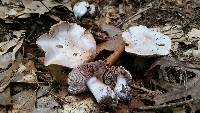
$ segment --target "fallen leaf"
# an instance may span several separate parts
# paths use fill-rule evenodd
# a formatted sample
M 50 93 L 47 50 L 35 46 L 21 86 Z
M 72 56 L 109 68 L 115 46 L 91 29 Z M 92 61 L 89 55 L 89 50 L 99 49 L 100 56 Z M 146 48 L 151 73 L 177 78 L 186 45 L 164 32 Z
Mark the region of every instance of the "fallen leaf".
M 3 69 L 7 68 L 8 67 L 11 62 L 12 64 L 12 54 L 13 53 L 10 52 L 6 53 L 2 55 L 0 55 L 0 68 Z
M 159 75 L 159 80 L 155 82 L 154 83 L 164 89 L 168 91 L 167 92 L 160 95 L 155 95 L 154 100 L 156 105 L 162 104 L 167 102 L 171 102 L 178 99 L 185 98 L 190 95 L 192 99 L 195 99 L 200 98 L 200 88 L 199 90 L 200 84 L 200 68 L 196 66 L 191 64 L 178 61 L 177 59 L 164 57 L 165 58 L 161 58 L 154 63 L 149 70 L 151 70 L 156 69 Z M 146 75 L 150 75 L 149 71 L 148 73 L 147 71 Z M 158 66 L 159 66 L 159 68 L 155 68 Z
M 12 98 L 13 102 L 11 103 L 13 103 L 13 107 L 12 112 L 18 113 L 17 112 L 23 113 L 27 113 L 32 112 L 35 108 L 36 97 L 36 93 L 35 91 L 30 89 L 31 90 L 26 90 L 16 94 L 17 95 L 13 95 Z
M 8 51 L 8 49 L 16 45 L 17 45 L 17 44 L 20 39 L 18 38 L 13 38 L 13 39 L 8 41 L 2 42 L 0 44 L 0 55 L 2 55 Z
M 56 99 L 52 96 L 50 95 L 46 97 L 42 97 L 38 99 L 37 100 L 37 108 L 49 108 L 53 109 L 54 108 L 60 106 L 55 100 Z
M 4 90 L 10 83 L 10 82 L 14 81 L 17 77 L 17 74 L 13 72 L 16 71 L 18 69 L 19 65 L 20 64 L 22 60 L 22 56 L 19 54 L 18 53 L 16 61 L 13 62 L 11 67 L 4 71 L 0 73 L 0 92 L 4 91 Z
M 0 93 L 0 105 L 7 106 L 5 105 L 10 105 L 11 103 L 11 97 L 10 92 L 10 88 L 9 86 L 6 90 L 5 88 L 5 91 Z M 0 112 L 1 113 L 1 110 Z
M 106 24 L 102 24 L 101 26 L 102 30 L 107 32 L 110 38 L 111 37 L 116 36 L 116 35 L 120 35 L 122 32 L 120 29 L 114 26 Z

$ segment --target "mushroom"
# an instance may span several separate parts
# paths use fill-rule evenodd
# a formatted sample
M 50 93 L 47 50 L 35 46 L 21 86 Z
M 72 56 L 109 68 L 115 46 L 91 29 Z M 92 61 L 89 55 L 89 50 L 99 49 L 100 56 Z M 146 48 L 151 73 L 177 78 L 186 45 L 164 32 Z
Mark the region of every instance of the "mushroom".
M 121 66 L 117 67 L 118 66 L 107 67 L 105 62 L 103 61 L 97 61 L 95 62 L 86 63 L 75 68 L 69 73 L 68 78 L 68 82 L 69 86 L 68 91 L 73 94 L 78 94 L 88 90 L 91 91 L 95 98 L 96 98 L 97 102 L 102 103 L 106 102 L 107 103 L 109 101 L 105 101 L 108 99 L 111 104 L 117 103 L 118 100 L 126 100 L 130 99 L 130 95 L 129 97 L 130 91 L 130 87 L 128 86 L 132 78 L 131 74 Z
M 124 40 L 126 44 L 127 42 L 127 46 L 125 46 L 125 50 L 126 52 L 138 55 L 145 56 L 152 56 L 156 55 L 160 56 L 169 54 L 170 53 L 171 45 L 171 41 L 169 37 L 159 32 L 153 31 L 149 29 L 145 26 L 139 25 L 141 26 L 135 26 L 131 27 L 126 31 L 122 33 L 123 40 Z
M 112 102 L 108 104 L 115 103 L 115 101 L 112 101 L 116 99 L 114 91 L 107 85 L 106 85 L 99 80 L 98 81 L 97 77 L 92 77 L 87 81 L 87 85 L 90 91 L 91 91 L 95 98 L 98 103 L 105 103 L 105 101 L 110 102 Z
M 106 64 L 105 62 L 101 61 L 94 61 L 96 62 L 92 62 L 86 63 L 75 68 L 69 73 L 68 78 L 68 85 L 69 83 L 68 91 L 73 94 L 77 94 L 81 93 L 85 91 L 87 91 L 88 87 L 87 89 L 86 83 L 88 80 L 90 78 L 94 76 L 100 79 L 102 79 L 103 74 L 105 73 L 107 69 Z
M 130 100 L 131 97 L 130 94 L 131 91 L 129 86 L 131 82 L 132 78 L 132 77 L 129 71 L 127 71 L 124 67 L 120 66 L 113 66 L 108 69 L 108 70 L 104 75 L 104 83 L 107 85 L 111 86 L 111 87 L 114 91 L 115 92 L 118 99 L 119 100 L 124 100 L 122 101 Z
M 73 10 L 75 17 L 80 18 L 86 14 L 87 12 L 92 15 L 93 14 L 95 13 L 95 5 L 93 4 L 90 5 L 88 2 L 84 1 L 80 2 L 79 2 L 74 5 Z
M 81 1 L 83 2 L 79 2 L 74 5 L 73 10 L 75 17 L 81 17 L 87 13 L 89 7 L 89 3 L 85 1 Z
M 36 43 L 38 45 L 45 51 L 45 58 L 44 62 L 45 66 L 47 66 L 51 64 L 56 64 L 72 68 L 76 67 L 94 58 L 96 54 L 96 43 L 91 33 L 90 33 L 83 28 L 75 23 L 69 23 L 62 21 L 61 22 L 52 26 L 48 34 L 46 33 L 39 37 Z

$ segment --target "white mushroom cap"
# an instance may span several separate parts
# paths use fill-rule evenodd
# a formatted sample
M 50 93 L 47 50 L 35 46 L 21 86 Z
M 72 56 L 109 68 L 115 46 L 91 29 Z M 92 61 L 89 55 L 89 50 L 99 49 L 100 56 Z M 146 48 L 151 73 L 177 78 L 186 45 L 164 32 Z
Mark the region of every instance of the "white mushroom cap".
M 125 48 L 125 50 L 126 52 L 135 54 L 140 55 L 146 56 L 157 55 L 166 55 L 170 53 L 171 45 L 171 41 L 169 37 L 159 32 L 153 31 L 149 29 L 145 26 L 139 25 L 141 26 L 135 26 L 131 27 L 126 31 L 122 33 L 123 40 L 128 44 Z
M 73 10 L 75 17 L 81 17 L 87 13 L 88 9 L 90 6 L 88 2 L 84 1 L 80 2 L 79 2 L 74 5 Z
M 87 82 L 87 85 L 90 91 L 91 91 L 95 98 L 98 103 L 104 102 L 106 100 L 104 99 L 108 99 L 108 101 L 110 97 L 111 100 L 115 99 L 115 94 L 113 90 L 111 88 L 100 81 L 95 77 L 91 77 Z
M 49 34 L 44 34 L 38 38 L 38 39 L 36 43 L 37 44 L 45 51 L 45 59 L 44 63 L 46 67 L 47 66 L 51 64 L 56 64 L 72 68 L 76 67 L 81 64 L 86 62 L 91 59 L 95 57 L 96 51 L 96 43 L 91 33 L 87 32 L 86 32 L 84 28 L 74 23 L 61 22 L 51 27 L 51 29 L 49 32 Z

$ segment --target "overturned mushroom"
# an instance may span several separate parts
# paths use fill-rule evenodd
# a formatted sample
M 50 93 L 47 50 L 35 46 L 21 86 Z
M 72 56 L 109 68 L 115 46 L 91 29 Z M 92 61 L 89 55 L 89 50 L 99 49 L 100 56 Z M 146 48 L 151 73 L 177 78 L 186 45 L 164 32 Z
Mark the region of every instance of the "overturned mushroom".
M 83 92 L 87 90 L 87 88 L 86 83 L 88 79 L 94 76 L 100 79 L 101 79 L 103 75 L 106 71 L 107 70 L 106 63 L 102 61 L 95 61 L 97 62 L 92 62 L 81 65 L 80 66 L 75 68 L 69 73 L 68 78 L 68 85 L 69 83 L 68 91 L 73 94 L 78 94 Z
M 49 32 L 49 34 L 44 34 L 41 36 L 39 38 L 36 43 L 45 51 L 45 59 L 44 64 L 47 66 L 51 64 L 56 64 L 72 68 L 76 67 L 81 64 L 86 62 L 91 59 L 95 57 L 96 49 L 96 43 L 91 33 L 87 32 L 84 28 L 80 26 L 75 23 L 71 23 L 63 22 L 63 21 L 51 27 L 51 29 Z
M 99 80 L 95 77 L 91 77 L 87 82 L 87 85 L 90 91 L 91 91 L 95 98 L 98 103 L 103 103 L 106 101 L 104 100 L 111 102 L 110 104 L 114 102 L 115 104 L 115 101 L 112 101 L 116 99 L 114 91 L 107 85 L 106 85 Z
M 97 62 L 93 62 L 87 63 L 73 69 L 69 74 L 68 78 L 68 82 L 69 86 L 68 91 L 73 94 L 78 94 L 88 90 L 88 87 L 98 102 L 105 102 L 105 99 L 109 99 L 111 103 L 116 103 L 115 99 L 116 100 L 129 100 L 130 98 L 130 87 L 128 86 L 132 78 L 131 74 L 122 67 L 117 67 L 113 66 L 109 68 L 110 67 L 107 67 L 105 62 L 101 61 L 95 61 Z
M 126 52 L 138 55 L 147 56 L 158 55 L 166 55 L 170 53 L 171 45 L 171 41 L 169 37 L 159 32 L 153 31 L 144 26 L 140 25 L 141 26 L 137 26 L 131 27 L 126 31 L 122 33 L 122 36 L 124 40 L 127 44 L 127 45 L 125 48 L 125 50 Z

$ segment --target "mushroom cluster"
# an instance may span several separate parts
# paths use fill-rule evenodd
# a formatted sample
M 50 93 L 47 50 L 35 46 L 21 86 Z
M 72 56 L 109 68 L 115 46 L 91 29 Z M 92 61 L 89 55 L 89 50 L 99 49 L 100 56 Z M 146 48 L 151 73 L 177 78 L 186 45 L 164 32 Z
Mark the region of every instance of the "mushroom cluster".
M 93 37 L 91 33 L 85 30 L 86 29 L 75 23 L 69 23 L 62 21 L 61 22 L 52 26 L 48 34 L 46 33 L 39 37 L 36 43 L 37 44 L 45 51 L 45 59 L 44 63 L 46 67 L 47 66 L 51 64 L 56 64 L 68 67 L 73 68 L 94 58 L 96 54 L 96 42 Z
M 75 68 L 69 73 L 68 78 L 68 82 L 69 86 L 68 91 L 73 94 L 78 94 L 88 90 L 90 90 L 96 99 L 98 103 L 104 103 L 109 101 L 110 104 L 115 104 L 120 100 L 129 100 L 130 98 L 130 90 L 131 92 L 129 85 L 131 81 L 132 77 L 130 73 L 122 67 L 121 66 L 117 67 L 118 66 L 107 67 L 105 62 L 100 60 L 101 61 L 89 62 L 91 63 L 86 63 Z
M 68 23 L 63 21 L 53 26 L 52 26 L 48 34 L 47 33 L 39 37 L 36 43 L 45 51 L 45 59 L 44 64 L 47 66 L 51 64 L 56 64 L 68 67 L 73 69 L 69 74 L 67 80 L 69 86 L 68 91 L 73 94 L 79 94 L 89 90 L 94 96 L 97 102 L 100 103 L 113 106 L 117 104 L 120 100 L 124 101 L 132 99 L 130 95 L 131 89 L 129 86 L 132 80 L 132 77 L 129 71 L 127 71 L 124 67 L 120 66 L 111 66 L 114 64 L 107 61 L 116 61 L 123 52 L 125 47 L 125 51 L 132 54 L 136 54 L 140 56 L 160 56 L 169 54 L 171 47 L 171 41 L 169 37 L 164 35 L 161 33 L 151 30 L 144 26 L 139 26 L 131 27 L 126 31 L 122 33 L 123 39 L 127 45 L 125 46 L 123 40 L 115 42 L 120 42 L 120 51 L 113 53 L 116 54 L 109 58 L 116 60 L 106 60 L 106 62 L 99 60 L 100 61 L 88 62 L 95 58 L 98 48 L 96 51 L 96 43 L 91 33 L 87 31 L 82 27 L 74 23 Z M 85 5 L 89 6 L 90 5 L 82 1 L 79 5 Z M 85 13 L 81 12 L 80 11 L 80 15 L 78 12 L 77 16 L 81 16 Z M 79 6 L 74 5 L 74 11 Z

